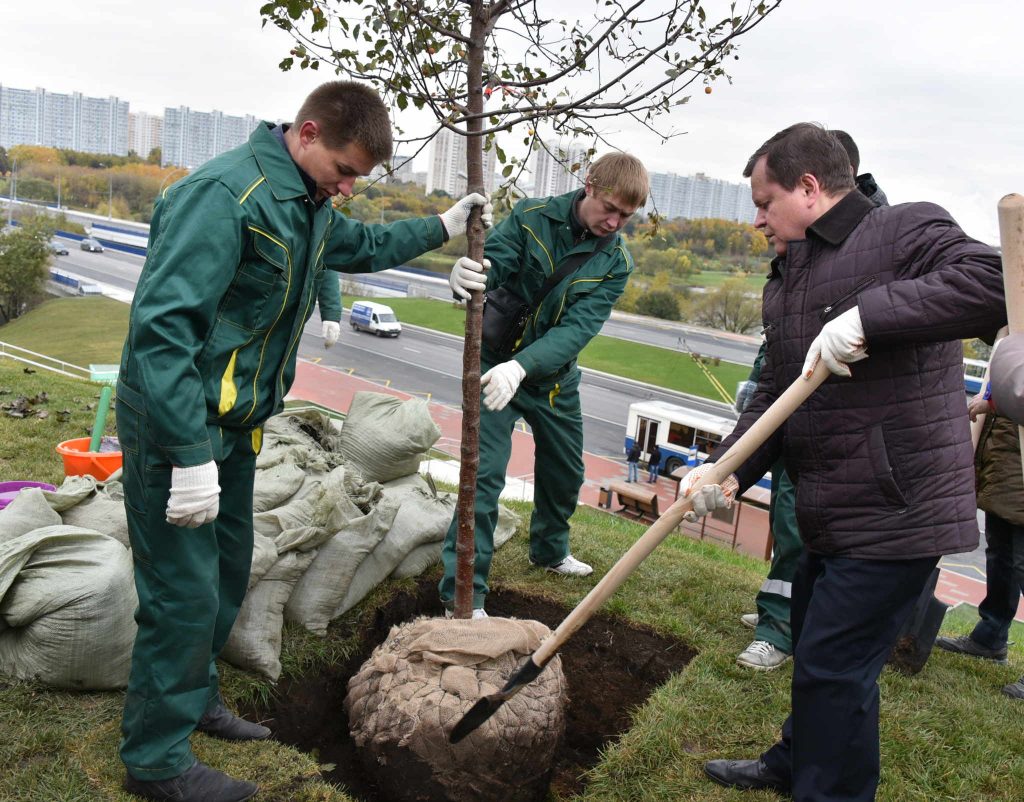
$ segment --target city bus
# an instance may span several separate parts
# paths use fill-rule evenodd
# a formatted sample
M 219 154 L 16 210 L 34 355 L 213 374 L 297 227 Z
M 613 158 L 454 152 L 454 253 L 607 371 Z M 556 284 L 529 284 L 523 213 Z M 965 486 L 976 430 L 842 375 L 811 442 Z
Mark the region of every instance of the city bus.
M 662 471 L 667 474 L 684 465 L 692 467 L 700 464 L 721 440 L 731 432 L 735 425 L 735 419 L 711 414 L 661 401 L 633 402 L 629 408 L 625 446 L 627 454 L 636 441 L 641 444 L 641 460 L 646 461 L 654 444 L 659 445 L 662 455 Z
M 965 389 L 968 395 L 974 396 L 983 390 L 984 378 L 988 363 L 987 361 L 970 358 L 963 358 L 964 368 L 964 373 Z
M 661 473 L 667 475 L 683 465 L 694 467 L 702 463 L 708 455 L 735 428 L 735 418 L 716 415 L 661 401 L 633 402 L 629 408 L 624 446 L 627 454 L 635 442 L 641 443 L 641 462 L 648 461 L 650 450 L 656 442 L 662 452 Z M 757 484 L 766 489 L 770 489 L 771 474 L 767 473 Z

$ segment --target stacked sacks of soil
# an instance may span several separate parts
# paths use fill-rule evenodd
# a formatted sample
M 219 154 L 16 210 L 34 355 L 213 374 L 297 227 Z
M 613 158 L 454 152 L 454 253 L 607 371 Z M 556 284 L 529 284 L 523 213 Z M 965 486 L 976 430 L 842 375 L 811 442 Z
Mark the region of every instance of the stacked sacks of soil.
M 545 798 L 555 755 L 565 730 L 566 683 L 558 656 L 547 665 L 539 677 L 516 694 L 487 721 L 457 745 L 447 739 L 452 728 L 480 697 L 499 691 L 551 631 L 540 622 L 492 617 L 484 620 L 454 620 L 422 618 L 395 627 L 351 680 L 345 702 L 351 735 L 359 750 L 365 769 L 381 789 L 382 798 L 393 800 L 448 800 L 452 802 L 523 802 Z

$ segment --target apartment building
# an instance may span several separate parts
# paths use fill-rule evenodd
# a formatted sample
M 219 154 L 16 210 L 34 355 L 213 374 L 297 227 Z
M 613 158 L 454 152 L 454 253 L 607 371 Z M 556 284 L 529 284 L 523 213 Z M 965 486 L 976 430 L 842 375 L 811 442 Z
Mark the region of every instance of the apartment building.
M 128 102 L 115 97 L 99 98 L 86 96 L 79 92 L 68 94 L 49 92 L 41 87 L 32 90 L 13 88 L 0 84 L 0 147 L 8 148 L 15 145 L 26 144 L 96 153 L 126 156 L 128 151 Z
M 246 142 L 260 120 L 252 115 L 236 116 L 227 115 L 220 111 L 204 112 L 196 111 L 186 106 L 175 108 L 165 108 L 161 135 L 162 165 L 195 168 L 217 155 Z
M 163 120 L 162 116 L 150 114 L 146 112 L 130 113 L 128 117 L 128 130 L 129 150 L 135 152 L 140 158 L 146 158 L 154 148 L 162 148 L 162 132 Z
M 702 173 L 689 176 L 682 176 L 671 173 L 650 173 L 651 191 L 644 213 L 655 211 L 666 219 L 681 218 L 691 219 L 704 218 L 713 218 L 752 223 L 757 211 L 751 200 L 749 184 L 728 182 L 711 178 Z
M 539 197 L 564 194 L 582 187 L 586 176 L 589 164 L 586 154 L 588 147 L 573 141 L 564 145 L 558 142 L 544 142 L 544 146 L 536 154 L 533 175 L 534 180 L 533 195 Z M 575 171 L 571 169 L 573 165 L 579 165 Z
M 467 138 L 447 129 L 441 129 L 432 141 L 426 181 L 425 191 L 427 195 L 436 190 L 442 190 L 454 197 L 459 197 L 465 194 L 467 190 L 466 161 L 466 148 Z M 495 186 L 496 151 L 492 149 L 483 153 L 483 178 L 485 191 L 492 192 Z

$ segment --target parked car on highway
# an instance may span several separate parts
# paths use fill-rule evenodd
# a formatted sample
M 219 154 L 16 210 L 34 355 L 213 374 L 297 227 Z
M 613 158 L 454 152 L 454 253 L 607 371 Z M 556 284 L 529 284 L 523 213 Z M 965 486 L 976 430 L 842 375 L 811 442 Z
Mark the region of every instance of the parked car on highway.
M 80 243 L 80 248 L 85 251 L 100 253 L 104 251 L 103 246 L 96 240 L 90 237 L 83 239 Z
M 55 255 L 68 255 L 69 253 L 68 249 L 61 243 L 56 240 L 51 240 L 48 244 L 51 253 Z

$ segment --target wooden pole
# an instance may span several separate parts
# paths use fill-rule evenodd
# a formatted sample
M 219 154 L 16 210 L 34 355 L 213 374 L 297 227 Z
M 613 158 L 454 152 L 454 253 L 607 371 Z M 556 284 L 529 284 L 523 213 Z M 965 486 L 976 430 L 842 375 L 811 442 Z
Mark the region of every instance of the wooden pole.
M 998 204 L 998 213 L 1002 254 L 1004 285 L 1008 319 L 1009 333 L 1015 334 L 1024 332 L 1024 196 L 1015 193 L 1004 196 Z M 1022 470 L 1024 470 L 1024 426 L 1020 426 L 1019 431 L 1021 446 Z

